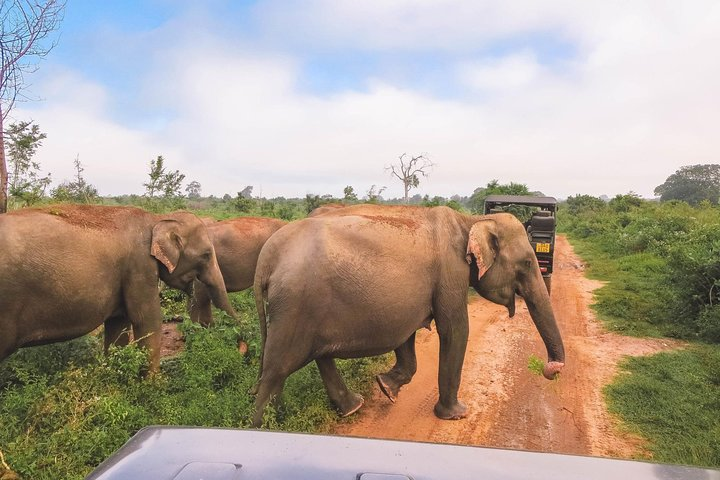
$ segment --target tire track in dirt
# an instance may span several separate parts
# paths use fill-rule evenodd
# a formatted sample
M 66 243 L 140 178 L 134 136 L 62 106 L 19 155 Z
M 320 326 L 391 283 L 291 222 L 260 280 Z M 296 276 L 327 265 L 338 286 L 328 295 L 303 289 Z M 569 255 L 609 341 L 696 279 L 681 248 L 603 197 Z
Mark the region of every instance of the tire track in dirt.
M 563 236 L 557 236 L 552 298 L 554 312 L 564 339 L 567 361 L 560 380 L 550 381 L 531 373 L 527 367 L 530 354 L 546 360 L 546 352 L 522 299 L 517 301 L 515 318 L 509 318 L 506 309 L 474 296 L 469 305 L 470 333 L 459 397 L 469 408 L 469 417 L 458 421 L 442 421 L 433 416 L 433 406 L 437 400 L 438 340 L 434 331 L 420 330 L 417 335 L 418 371 L 411 383 L 403 387 L 394 405 L 377 388 L 358 414 L 341 422 L 334 433 L 344 435 L 511 448 L 536 451 L 628 458 L 642 455 L 642 441 L 618 430 L 616 421 L 607 411 L 601 391 L 617 373 L 617 363 L 625 356 L 647 355 L 668 349 L 681 347 L 683 343 L 662 339 L 641 339 L 621 336 L 604 330 L 590 309 L 592 293 L 602 283 L 586 279 L 583 274 L 584 266 Z

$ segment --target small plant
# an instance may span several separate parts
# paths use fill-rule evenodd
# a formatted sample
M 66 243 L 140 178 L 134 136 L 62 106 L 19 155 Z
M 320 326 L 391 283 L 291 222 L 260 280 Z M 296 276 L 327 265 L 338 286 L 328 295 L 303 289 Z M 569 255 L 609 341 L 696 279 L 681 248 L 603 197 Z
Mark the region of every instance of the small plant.
M 542 376 L 545 363 L 543 360 L 531 353 L 528 360 L 528 370 L 535 375 Z

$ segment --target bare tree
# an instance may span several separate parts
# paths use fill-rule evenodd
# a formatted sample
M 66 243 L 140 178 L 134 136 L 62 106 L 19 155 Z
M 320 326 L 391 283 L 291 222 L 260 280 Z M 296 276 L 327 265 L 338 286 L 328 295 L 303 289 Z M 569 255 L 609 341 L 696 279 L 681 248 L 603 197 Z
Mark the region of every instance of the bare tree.
M 420 182 L 420 176 L 427 178 L 430 170 L 435 164 L 424 154 L 416 156 L 409 156 L 404 152 L 399 158 L 399 165 L 393 164 L 385 168 L 391 172 L 391 176 L 398 178 L 403 184 L 404 192 L 404 203 L 408 204 L 409 198 L 409 193 L 410 189 L 419 187 Z
M 0 20 L 1 24 L 0 37 L 0 213 L 7 212 L 7 198 L 8 174 L 5 155 L 4 122 L 18 100 L 28 99 L 22 94 L 26 85 L 24 75 L 35 72 L 38 67 L 38 61 L 49 53 L 57 42 L 52 40 L 49 45 L 43 45 L 43 41 L 60 26 L 64 14 L 65 0 L 46 0 L 42 2 L 35 0 L 1 0 L 0 5 Z

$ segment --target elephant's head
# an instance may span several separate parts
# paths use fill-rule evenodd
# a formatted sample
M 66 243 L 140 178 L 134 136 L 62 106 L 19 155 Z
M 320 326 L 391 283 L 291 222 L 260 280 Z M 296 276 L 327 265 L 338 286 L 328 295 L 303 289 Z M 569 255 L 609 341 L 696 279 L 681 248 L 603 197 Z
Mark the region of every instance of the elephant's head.
M 229 301 L 223 277 L 219 268 L 214 248 L 203 222 L 194 215 L 186 212 L 178 212 L 167 216 L 155 224 L 152 231 L 151 253 L 160 263 L 160 279 L 169 286 L 191 294 L 193 282 L 197 279 L 207 287 L 214 305 L 235 317 L 235 313 Z
M 478 293 L 492 302 L 506 306 L 511 317 L 515 314 L 515 297 L 516 293 L 523 297 L 533 320 L 544 342 L 548 352 L 548 360 L 543 373 L 546 378 L 553 379 L 564 365 L 564 349 L 562 339 L 556 323 L 548 292 L 542 278 L 535 254 L 528 240 L 524 227 L 512 214 L 499 213 L 478 218 L 470 229 L 467 248 L 467 260 L 471 267 L 470 282 Z

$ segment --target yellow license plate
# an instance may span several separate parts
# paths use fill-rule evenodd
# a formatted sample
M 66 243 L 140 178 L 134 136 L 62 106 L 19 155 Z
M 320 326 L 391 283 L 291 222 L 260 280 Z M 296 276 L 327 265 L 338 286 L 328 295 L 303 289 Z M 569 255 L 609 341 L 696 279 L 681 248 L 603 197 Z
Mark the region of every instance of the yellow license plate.
M 537 243 L 536 246 L 536 252 L 543 253 L 549 253 L 550 251 L 551 244 L 549 243 Z

